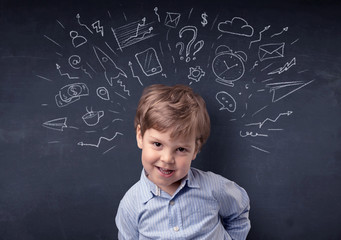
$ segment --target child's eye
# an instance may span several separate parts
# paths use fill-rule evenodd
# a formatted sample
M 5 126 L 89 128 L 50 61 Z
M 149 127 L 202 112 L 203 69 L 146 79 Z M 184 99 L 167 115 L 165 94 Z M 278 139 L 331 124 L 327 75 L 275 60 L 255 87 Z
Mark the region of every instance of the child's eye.
M 158 142 L 154 142 L 153 145 L 157 147 L 160 147 L 161 145 L 162 144 Z
M 180 152 L 185 152 L 187 150 L 185 148 L 179 147 L 177 150 Z

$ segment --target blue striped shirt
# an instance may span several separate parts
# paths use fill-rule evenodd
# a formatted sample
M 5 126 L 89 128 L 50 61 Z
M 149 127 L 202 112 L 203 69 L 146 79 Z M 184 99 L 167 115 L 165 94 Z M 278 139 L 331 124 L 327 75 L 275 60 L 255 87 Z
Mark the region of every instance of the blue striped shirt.
M 245 239 L 250 229 L 249 212 L 250 207 L 248 195 L 244 189 L 240 187 L 235 183 L 219 175 L 210 172 L 206 172 L 193 168 L 191 168 L 186 178 L 183 179 L 181 184 L 175 193 L 171 196 L 167 193 L 163 191 L 147 178 L 143 170 L 139 181 L 129 189 L 121 201 L 116 216 L 116 224 L 119 231 L 118 236 L 119 239 L 185 239 L 207 239 L 211 240 L 236 239 Z

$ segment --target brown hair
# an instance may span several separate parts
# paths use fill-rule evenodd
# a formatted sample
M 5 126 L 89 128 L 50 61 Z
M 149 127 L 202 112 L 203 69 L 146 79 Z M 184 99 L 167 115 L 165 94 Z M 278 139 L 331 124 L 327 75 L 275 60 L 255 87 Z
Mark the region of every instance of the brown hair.
M 160 84 L 155 84 L 145 88 L 139 102 L 134 122 L 135 130 L 139 124 L 140 125 L 142 137 L 147 129 L 153 128 L 159 131 L 167 131 L 168 129 L 172 129 L 171 138 L 190 134 L 194 132 L 196 135 L 196 146 L 199 151 L 209 136 L 210 132 L 210 119 L 207 111 L 205 102 L 201 96 L 193 92 L 193 91 L 190 87 L 183 85 L 168 86 Z

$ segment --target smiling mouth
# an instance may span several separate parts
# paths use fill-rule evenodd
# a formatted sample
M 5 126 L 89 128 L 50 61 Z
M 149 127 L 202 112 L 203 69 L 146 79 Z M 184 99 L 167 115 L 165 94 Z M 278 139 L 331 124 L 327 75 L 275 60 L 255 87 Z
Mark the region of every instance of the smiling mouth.
M 163 168 L 157 167 L 157 168 L 161 174 L 168 177 L 172 175 L 174 172 L 174 170 L 165 169 Z

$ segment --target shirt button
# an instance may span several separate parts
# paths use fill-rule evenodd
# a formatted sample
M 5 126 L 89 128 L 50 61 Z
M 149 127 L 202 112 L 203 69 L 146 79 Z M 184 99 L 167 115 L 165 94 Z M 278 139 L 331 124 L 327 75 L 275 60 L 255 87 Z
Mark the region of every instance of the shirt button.
M 176 226 L 172 229 L 177 232 L 178 230 L 179 232 L 179 227 L 177 226 Z
M 174 201 L 170 201 L 169 205 L 170 204 L 172 206 L 176 203 Z

